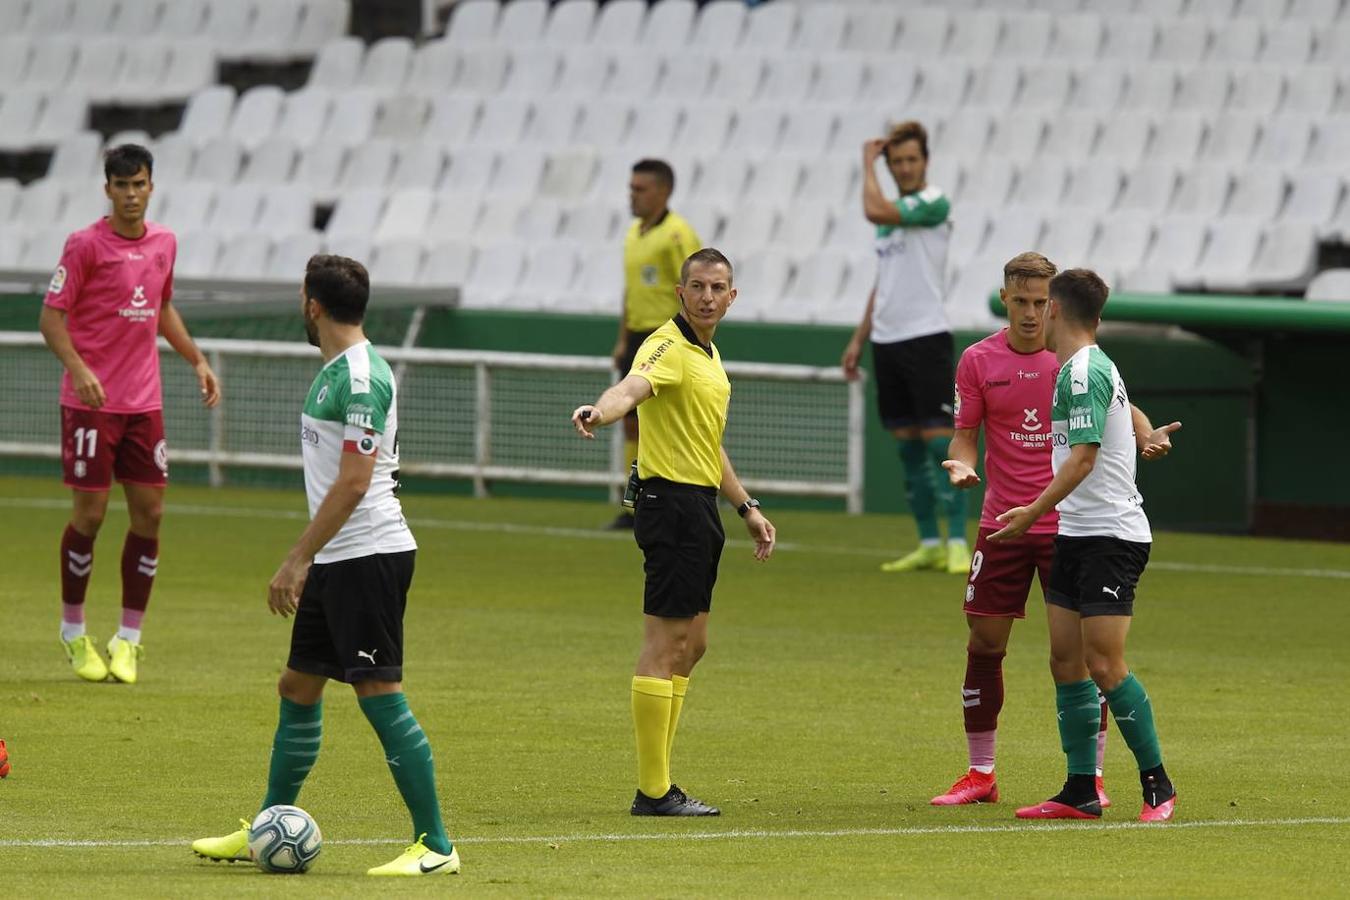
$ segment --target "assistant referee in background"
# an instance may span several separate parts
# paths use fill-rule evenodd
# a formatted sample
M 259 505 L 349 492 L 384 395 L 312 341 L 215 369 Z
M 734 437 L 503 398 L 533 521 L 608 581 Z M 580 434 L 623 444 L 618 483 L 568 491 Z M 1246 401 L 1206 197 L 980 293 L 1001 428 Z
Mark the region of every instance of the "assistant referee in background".
M 657 159 L 641 159 L 633 165 L 629 185 L 630 210 L 634 218 L 625 236 L 623 249 L 624 289 L 618 335 L 613 352 L 613 360 L 620 379 L 628 374 L 639 348 L 652 332 L 670 320 L 677 310 L 676 286 L 684 260 L 702 245 L 690 223 L 668 208 L 675 184 L 675 173 L 667 162 Z M 624 418 L 625 438 L 623 468 L 626 473 L 637 452 L 639 437 L 639 419 L 631 413 Z M 609 525 L 613 531 L 633 528 L 633 514 L 625 507 Z
M 692 670 L 707 649 L 707 619 L 725 537 L 716 505 L 719 490 L 745 520 L 758 560 L 768 560 L 775 546 L 775 530 L 737 478 L 722 444 L 731 387 L 712 337 L 736 296 L 731 264 L 721 252 L 706 247 L 684 260 L 675 290 L 680 310 L 642 342 L 630 373 L 592 404 L 578 407 L 571 416 L 575 428 L 584 438 L 594 438 L 595 428 L 618 421 L 637 408 L 643 435 L 637 455 L 640 484 L 636 497 L 635 538 L 645 557 L 644 638 L 632 684 L 632 709 L 637 745 L 639 784 L 631 809 L 632 815 L 673 816 L 719 815 L 720 810 L 686 795 L 670 778 L 670 753 Z

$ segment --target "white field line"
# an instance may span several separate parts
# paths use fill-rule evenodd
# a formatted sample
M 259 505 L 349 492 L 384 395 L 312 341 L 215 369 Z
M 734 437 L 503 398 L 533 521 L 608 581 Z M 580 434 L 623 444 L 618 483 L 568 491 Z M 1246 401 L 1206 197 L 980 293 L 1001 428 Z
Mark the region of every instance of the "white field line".
M 1132 822 L 1052 822 L 1030 825 L 915 826 L 911 827 L 804 830 L 766 830 L 754 829 L 696 832 L 638 833 L 587 833 L 564 835 L 455 838 L 456 845 L 603 843 L 745 840 L 811 839 L 1001 833 L 1030 835 L 1058 831 L 1109 831 L 1327 826 L 1350 826 L 1350 817 L 1309 817 L 1304 818 L 1179 821 L 1163 825 Z M 37 839 L 0 839 L 0 848 L 125 848 L 171 846 L 189 847 L 191 838 L 174 839 L 116 840 Z M 407 842 L 404 838 L 326 840 L 331 845 L 393 845 Z
M 459 531 L 510 534 L 588 540 L 632 542 L 631 534 L 598 530 L 499 522 L 483 522 L 430 518 L 409 518 L 409 524 L 415 527 Z M 1149 562 L 1149 568 L 1162 571 L 1250 576 L 1350 579 L 1350 570 L 1339 569 L 1239 566 L 1155 560 Z M 170 515 L 205 516 L 221 518 L 247 518 L 304 521 L 308 519 L 307 513 L 299 510 L 182 504 L 169 503 L 166 508 Z M 779 542 L 776 550 L 791 553 L 813 553 L 884 559 L 891 550 Z M 0 508 L 67 509 L 70 501 L 64 499 L 0 497 Z M 732 539 L 727 542 L 729 546 L 749 548 L 754 545 L 748 541 Z M 125 509 L 125 503 L 113 502 L 111 508 Z

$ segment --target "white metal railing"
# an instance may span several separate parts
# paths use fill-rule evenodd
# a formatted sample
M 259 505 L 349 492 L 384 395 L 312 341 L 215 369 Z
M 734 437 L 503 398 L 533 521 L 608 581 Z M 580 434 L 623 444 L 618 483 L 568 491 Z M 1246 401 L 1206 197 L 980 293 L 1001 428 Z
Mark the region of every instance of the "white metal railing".
M 602 357 L 381 346 L 379 353 L 399 370 L 399 435 L 402 471 L 409 475 L 470 479 L 478 496 L 486 496 L 493 481 L 607 486 L 616 497 L 624 482 L 621 429 L 613 427 L 610 444 L 577 440 L 567 419 L 573 407 L 590 401 L 613 380 L 612 362 Z M 853 514 L 862 511 L 864 410 L 863 383 L 846 381 L 838 367 L 726 362 L 734 390 L 725 443 L 748 488 L 758 493 L 841 498 Z M 297 469 L 302 465 L 295 436 L 283 423 L 297 421 L 303 398 L 320 364 L 316 349 L 301 343 L 203 338 L 197 342 L 222 380 L 225 400 L 213 411 L 196 404 L 195 376 L 161 340 L 166 419 L 173 461 L 207 465 L 212 484 L 224 484 L 226 467 Z M 57 400 L 59 365 L 36 332 L 0 332 L 0 416 L 7 425 L 0 456 L 60 458 Z

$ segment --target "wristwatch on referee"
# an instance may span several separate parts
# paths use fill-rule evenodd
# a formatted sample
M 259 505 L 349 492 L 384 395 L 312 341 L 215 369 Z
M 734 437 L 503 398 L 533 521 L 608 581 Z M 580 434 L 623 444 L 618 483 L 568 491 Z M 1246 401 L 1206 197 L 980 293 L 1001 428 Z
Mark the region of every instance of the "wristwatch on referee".
M 756 509 L 761 506 L 760 501 L 752 497 L 745 501 L 736 508 L 738 515 L 743 518 L 746 516 L 751 509 Z

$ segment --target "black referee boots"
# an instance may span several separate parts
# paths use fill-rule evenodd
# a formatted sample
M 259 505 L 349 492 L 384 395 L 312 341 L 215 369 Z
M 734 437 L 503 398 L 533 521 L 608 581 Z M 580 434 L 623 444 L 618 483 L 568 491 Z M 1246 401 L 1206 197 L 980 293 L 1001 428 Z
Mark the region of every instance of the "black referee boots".
M 659 799 L 649 798 L 639 790 L 636 794 L 630 812 L 634 816 L 720 816 L 720 810 L 688 796 L 677 786 L 672 784 L 669 790 Z

